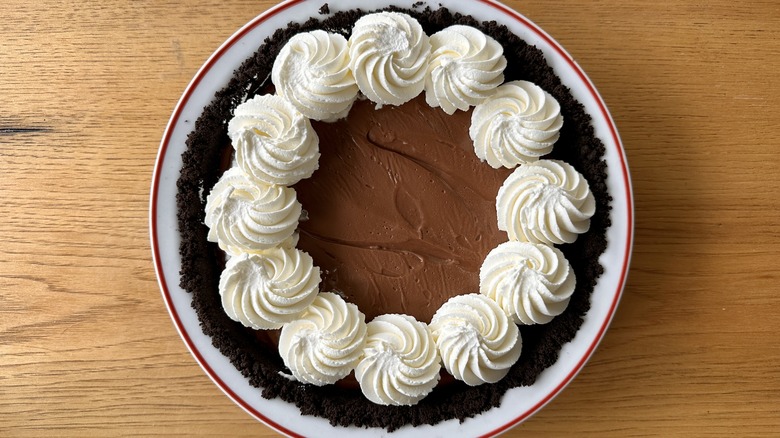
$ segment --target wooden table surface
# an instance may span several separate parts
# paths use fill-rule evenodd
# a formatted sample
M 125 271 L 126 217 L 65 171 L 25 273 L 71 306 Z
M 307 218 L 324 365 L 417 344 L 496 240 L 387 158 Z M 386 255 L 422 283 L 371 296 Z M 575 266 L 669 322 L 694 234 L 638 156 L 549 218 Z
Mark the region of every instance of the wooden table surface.
M 148 230 L 149 187 L 159 142 L 174 105 L 199 66 L 234 31 L 275 2 L 269 1 L 53 1 L 5 0 L 0 7 L 0 332 L 0 436 L 104 436 L 139 435 L 274 436 L 275 432 L 251 418 L 221 393 L 196 364 L 176 332 L 161 299 L 152 264 Z M 775 1 L 683 1 L 507 1 L 551 34 L 575 57 L 599 89 L 620 129 L 632 172 L 636 205 L 636 237 L 633 261 L 625 294 L 608 334 L 588 365 L 559 398 L 506 436 L 747 436 L 780 434 L 780 221 L 780 4 Z

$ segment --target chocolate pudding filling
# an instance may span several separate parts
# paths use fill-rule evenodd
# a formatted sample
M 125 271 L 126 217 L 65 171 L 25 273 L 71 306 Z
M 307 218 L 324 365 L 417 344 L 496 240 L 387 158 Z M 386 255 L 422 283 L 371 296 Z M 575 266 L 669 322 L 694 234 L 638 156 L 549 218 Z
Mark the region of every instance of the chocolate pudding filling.
M 365 313 L 367 321 L 383 313 L 406 313 L 426 322 L 449 297 L 478 291 L 479 269 L 488 252 L 508 237 L 497 229 L 495 205 L 496 192 L 511 170 L 496 170 L 477 159 L 468 132 L 471 113 L 459 111 L 451 116 L 428 106 L 422 95 L 401 107 L 386 106 L 377 110 L 373 102 L 357 100 L 347 119 L 334 123 L 312 122 L 320 138 L 321 159 L 315 175 L 294 185 L 307 217 L 299 224 L 299 248 L 309 253 L 322 271 L 321 291 L 338 291 Z M 609 226 L 609 203 L 603 145 L 594 135 L 588 115 L 546 63 L 542 53 L 493 21 L 484 23 L 444 9 L 402 10 L 418 20 L 428 36 L 452 24 L 471 25 L 494 37 L 503 47 L 508 63 L 505 80 L 527 80 L 535 83 L 558 99 L 565 122 L 550 158 L 565 160 L 586 177 L 598 205 L 589 230 L 572 244 L 559 246 L 576 274 L 577 286 L 567 309 L 546 325 L 520 326 L 524 352 L 505 378 L 496 383 L 471 387 L 449 378 L 414 407 L 390 407 L 373 404 L 348 383 L 318 387 L 291 381 L 275 346 L 276 332 L 255 332 L 226 317 L 217 287 L 224 259 L 217 245 L 206 240 L 208 230 L 203 223 L 206 197 L 226 167 L 220 164 L 231 149 L 226 126 L 235 107 L 251 96 L 272 91 L 269 76 L 276 54 L 292 35 L 318 28 L 348 36 L 354 22 L 367 12 L 353 10 L 322 16 L 278 30 L 244 63 L 198 119 L 188 139 L 178 186 L 177 200 L 182 262 L 181 286 L 193 295 L 193 305 L 205 334 L 265 398 L 278 398 L 297 405 L 303 414 L 324 417 L 335 425 L 396 429 L 405 425 L 435 424 L 453 418 L 463 420 L 500 404 L 503 394 L 510 388 L 532 384 L 542 371 L 557 361 L 560 348 L 574 337 L 590 304 L 592 290 L 603 270 L 597 259 L 606 247 L 605 231 Z
M 323 275 L 321 290 L 338 292 L 361 309 L 368 321 L 383 313 L 407 314 L 428 323 L 438 308 L 452 296 L 477 292 L 479 269 L 489 251 L 507 239 L 505 233 L 498 230 L 495 207 L 496 193 L 510 171 L 506 169 L 494 170 L 476 157 L 468 132 L 471 112 L 458 112 L 452 116 L 429 106 L 422 95 L 401 107 L 387 106 L 375 111 L 375 104 L 367 100 L 356 102 L 347 119 L 332 123 L 312 123 L 320 138 L 320 167 L 311 178 L 303 180 L 294 186 L 309 219 L 300 223 L 298 248 L 310 253 Z

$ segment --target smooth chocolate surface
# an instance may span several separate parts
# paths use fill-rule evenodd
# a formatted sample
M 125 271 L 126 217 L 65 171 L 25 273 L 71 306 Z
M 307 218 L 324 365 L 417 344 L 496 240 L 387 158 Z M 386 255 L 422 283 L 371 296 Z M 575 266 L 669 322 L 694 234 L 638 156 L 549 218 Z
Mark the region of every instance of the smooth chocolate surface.
M 468 132 L 471 112 L 458 112 L 450 117 L 440 109 L 430 107 L 421 96 L 399 107 L 389 105 L 375 111 L 375 104 L 367 100 L 356 102 L 348 117 L 335 123 L 313 123 L 320 138 L 320 167 L 311 178 L 300 182 L 294 187 L 309 218 L 300 224 L 299 248 L 310 253 L 323 273 L 322 291 L 337 290 L 366 314 L 368 320 L 382 313 L 401 313 L 413 315 L 419 320 L 429 322 L 436 310 L 450 297 L 478 291 L 478 272 L 487 252 L 508 238 L 496 226 L 495 196 L 508 173 L 507 169 L 496 170 L 477 159 Z

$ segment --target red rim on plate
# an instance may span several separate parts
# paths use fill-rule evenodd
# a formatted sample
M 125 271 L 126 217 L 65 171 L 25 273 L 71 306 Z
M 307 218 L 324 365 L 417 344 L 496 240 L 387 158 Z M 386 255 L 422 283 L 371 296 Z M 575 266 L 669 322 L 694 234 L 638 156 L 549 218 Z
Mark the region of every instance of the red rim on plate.
M 157 221 L 161 172 L 174 128 L 179 123 L 182 111 L 203 78 L 235 43 L 247 34 L 270 19 L 292 7 L 308 0 L 289 0 L 270 9 L 258 16 L 229 38 L 205 63 L 190 82 L 176 106 L 163 135 L 153 175 L 150 199 L 150 235 L 154 264 L 162 295 L 176 328 L 187 347 L 203 369 L 216 385 L 238 405 L 250 414 L 276 430 L 287 435 L 297 437 L 302 436 L 275 422 L 254 408 L 231 389 L 212 368 L 189 336 L 173 303 L 167 280 L 164 274 L 158 235 L 159 229 Z M 625 213 L 627 218 L 626 239 L 618 282 L 614 291 L 607 315 L 590 345 L 569 373 L 540 401 L 511 420 L 483 435 L 485 437 L 494 436 L 511 428 L 534 414 L 555 397 L 577 375 L 599 344 L 614 315 L 625 285 L 630 262 L 633 239 L 633 202 L 630 178 L 623 147 L 612 118 L 599 94 L 582 69 L 560 45 L 536 25 L 517 12 L 492 0 L 474 0 L 520 23 L 555 50 L 558 54 L 578 76 L 595 102 L 609 130 L 609 134 L 617 149 L 621 173 L 626 195 Z

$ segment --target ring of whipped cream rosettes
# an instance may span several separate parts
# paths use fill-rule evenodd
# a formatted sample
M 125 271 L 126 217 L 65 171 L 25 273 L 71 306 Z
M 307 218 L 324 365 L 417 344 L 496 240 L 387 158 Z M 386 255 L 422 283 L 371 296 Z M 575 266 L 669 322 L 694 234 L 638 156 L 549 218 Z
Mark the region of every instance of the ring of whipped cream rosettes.
M 428 37 L 415 19 L 403 13 L 383 12 L 364 16 L 357 21 L 349 38 L 319 30 L 293 36 L 276 58 L 271 75 L 276 94 L 255 96 L 237 107 L 227 129 L 235 151 L 235 166 L 226 171 L 207 197 L 205 224 L 209 227 L 208 239 L 230 254 L 218 286 L 228 317 L 254 329 L 281 329 L 279 352 L 295 380 L 316 385 L 332 384 L 354 371 L 363 393 L 370 401 L 385 405 L 413 405 L 423 398 L 437 385 L 442 364 L 451 375 L 471 386 L 501 380 L 520 356 L 522 343 L 517 324 L 544 324 L 564 311 L 575 288 L 575 275 L 561 251 L 552 245 L 572 242 L 587 229 L 596 205 L 585 178 L 565 162 L 539 159 L 551 151 L 563 122 L 557 100 L 536 85 L 523 81 L 503 83 L 506 64 L 501 45 L 475 28 L 455 25 Z M 479 293 L 455 296 L 439 308 L 429 325 L 404 314 L 382 314 L 366 324 L 365 315 L 335 292 L 319 292 L 320 272 L 308 254 L 297 249 L 297 225 L 303 210 L 291 185 L 312 175 L 318 166 L 318 138 L 309 120 L 333 121 L 345 117 L 360 94 L 380 105 L 402 105 L 424 91 L 428 105 L 441 108 L 448 114 L 474 106 L 469 133 L 479 158 L 493 167 L 516 168 L 503 184 L 497 195 L 498 228 L 507 232 L 509 240 L 489 252 L 481 268 Z

